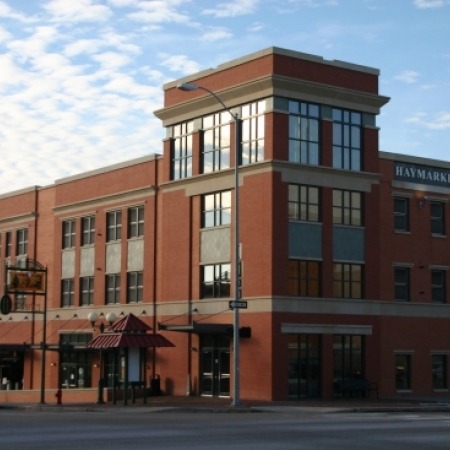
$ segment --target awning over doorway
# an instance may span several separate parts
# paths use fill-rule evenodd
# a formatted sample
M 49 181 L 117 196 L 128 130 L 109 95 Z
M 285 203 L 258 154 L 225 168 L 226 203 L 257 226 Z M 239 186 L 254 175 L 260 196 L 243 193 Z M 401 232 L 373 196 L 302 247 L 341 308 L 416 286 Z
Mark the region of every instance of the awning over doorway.
M 159 328 L 163 330 L 172 331 L 192 333 L 200 335 L 205 334 L 222 334 L 232 336 L 233 332 L 233 325 L 229 324 L 221 324 L 203 323 L 201 324 L 197 323 L 193 323 L 188 325 L 168 325 L 160 324 Z
M 119 348 L 138 348 L 161 347 L 174 347 L 175 345 L 163 336 L 156 333 L 147 333 L 151 328 L 137 317 L 130 313 L 112 326 L 110 332 L 106 332 L 97 336 L 88 343 L 86 347 L 96 349 Z

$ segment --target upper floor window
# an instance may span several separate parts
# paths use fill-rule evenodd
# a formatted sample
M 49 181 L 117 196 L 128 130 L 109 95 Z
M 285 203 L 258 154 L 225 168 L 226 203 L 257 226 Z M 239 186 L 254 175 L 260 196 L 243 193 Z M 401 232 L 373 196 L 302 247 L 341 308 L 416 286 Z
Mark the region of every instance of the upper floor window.
M 75 247 L 76 225 L 75 220 L 66 220 L 64 221 L 63 222 L 63 249 Z
M 362 195 L 360 192 L 340 190 L 333 190 L 333 223 L 338 224 L 354 226 L 362 226 Z
M 265 118 L 264 114 L 266 105 L 265 100 L 249 104 L 242 107 L 242 164 L 244 165 L 262 161 L 264 160 L 264 148 L 265 126 Z
M 74 280 L 72 279 L 63 279 L 61 283 L 61 305 L 62 307 L 66 307 L 73 306 L 74 302 Z
M 122 219 L 122 215 L 121 211 L 111 211 L 107 213 L 107 242 L 121 239 Z
M 90 276 L 91 277 L 84 277 L 80 278 L 80 305 L 84 306 L 88 305 L 92 305 L 94 301 L 94 277 Z
M 202 298 L 213 298 L 230 297 L 230 264 L 217 264 L 215 265 L 211 265 L 203 266 L 202 271 Z
M 333 296 L 336 298 L 341 298 L 362 299 L 362 294 L 363 268 L 360 264 L 335 263 L 333 269 Z
M 407 267 L 395 267 L 394 270 L 394 296 L 395 300 L 404 301 L 410 301 L 410 269 Z
M 11 232 L 6 232 L 5 235 L 5 257 L 9 257 L 12 256 L 12 239 Z
M 143 272 L 139 271 L 140 272 L 129 272 L 127 275 L 127 303 L 139 303 L 143 301 Z
M 16 241 L 16 255 L 26 255 L 28 252 L 28 229 L 24 228 L 22 229 L 18 229 L 16 235 L 17 240 Z
M 82 235 L 82 240 L 81 244 L 82 246 L 94 244 L 95 242 L 95 217 L 93 216 L 87 216 L 89 217 L 84 217 L 81 219 Z
M 231 191 L 223 191 L 218 193 L 208 194 L 203 196 L 203 203 L 202 226 L 205 228 L 210 227 L 214 227 L 223 225 L 227 225 L 231 223 Z
M 443 202 L 435 201 L 430 202 L 431 220 L 431 233 L 436 234 L 445 235 L 445 206 Z
M 404 197 L 394 197 L 394 227 L 395 231 L 409 231 L 409 199 Z
M 231 119 L 230 114 L 227 110 L 223 112 L 204 117 L 202 126 L 204 130 L 203 140 L 202 173 L 208 173 L 225 169 L 230 168 L 230 123 Z
M 312 165 L 318 165 L 320 162 L 320 109 L 319 105 L 291 100 L 289 104 L 289 161 Z
M 319 187 L 300 185 L 289 184 L 289 219 L 314 222 L 318 222 L 320 219 L 320 191 Z
M 193 121 L 184 123 L 173 126 L 173 142 L 172 155 L 171 178 L 174 180 L 183 179 L 192 176 L 192 143 Z
M 289 260 L 289 295 L 305 297 L 320 297 L 320 292 L 321 281 L 320 278 L 320 262 L 314 261 Z
M 120 303 L 120 299 L 121 279 L 120 274 L 107 274 L 106 277 L 106 304 L 115 304 Z
M 432 302 L 441 303 L 446 303 L 446 271 L 442 270 L 432 270 L 431 273 L 432 295 Z
M 333 167 L 338 168 L 359 171 L 362 169 L 362 135 L 361 131 L 362 125 L 362 117 L 361 113 L 340 109 L 332 109 L 333 127 Z
M 144 232 L 144 206 L 137 206 L 128 209 L 128 238 L 139 237 L 143 236 Z

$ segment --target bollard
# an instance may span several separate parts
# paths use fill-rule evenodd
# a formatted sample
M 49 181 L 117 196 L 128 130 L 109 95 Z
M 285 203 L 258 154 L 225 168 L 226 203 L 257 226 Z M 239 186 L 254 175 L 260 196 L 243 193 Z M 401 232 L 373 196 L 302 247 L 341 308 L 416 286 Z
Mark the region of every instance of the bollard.
M 61 405 L 62 403 L 62 390 L 60 389 L 58 389 L 55 395 L 56 399 L 57 405 Z

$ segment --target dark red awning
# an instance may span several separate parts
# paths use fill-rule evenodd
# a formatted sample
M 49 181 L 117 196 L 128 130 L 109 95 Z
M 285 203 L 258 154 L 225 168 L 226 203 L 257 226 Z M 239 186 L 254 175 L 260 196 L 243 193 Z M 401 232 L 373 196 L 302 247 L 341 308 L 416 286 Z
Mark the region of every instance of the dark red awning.
M 117 348 L 138 348 L 161 347 L 174 347 L 174 344 L 160 334 L 151 334 L 111 333 L 105 333 L 97 336 L 88 343 L 87 347 L 90 348 L 100 349 Z

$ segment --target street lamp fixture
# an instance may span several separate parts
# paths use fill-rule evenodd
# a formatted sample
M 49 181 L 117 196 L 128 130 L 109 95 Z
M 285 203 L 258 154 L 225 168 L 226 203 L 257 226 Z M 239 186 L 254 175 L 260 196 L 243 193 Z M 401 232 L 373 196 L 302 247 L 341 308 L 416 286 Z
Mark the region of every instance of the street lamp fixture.
M 242 148 L 241 139 L 242 122 L 237 113 L 233 113 L 217 94 L 205 87 L 192 83 L 182 83 L 176 87 L 183 91 L 190 91 L 203 90 L 216 99 L 231 116 L 235 124 L 235 150 L 234 181 L 234 240 L 234 258 L 233 262 L 234 278 L 234 302 L 235 306 L 233 309 L 233 346 L 234 350 L 233 355 L 233 383 L 232 406 L 240 406 L 240 358 L 239 325 L 239 309 L 236 304 L 240 301 L 241 294 L 240 277 L 241 279 L 240 267 L 240 249 L 239 226 L 239 171 L 240 157 Z

